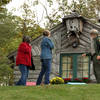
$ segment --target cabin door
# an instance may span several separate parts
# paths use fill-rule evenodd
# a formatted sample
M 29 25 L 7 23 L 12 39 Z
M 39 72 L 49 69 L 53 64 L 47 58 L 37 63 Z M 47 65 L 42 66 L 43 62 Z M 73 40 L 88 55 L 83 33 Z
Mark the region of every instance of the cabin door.
M 81 54 L 61 54 L 60 57 L 60 69 L 59 73 L 60 71 L 60 76 L 63 78 L 73 78 L 71 79 L 80 78 L 86 77 L 90 78 L 90 57 L 82 57 Z

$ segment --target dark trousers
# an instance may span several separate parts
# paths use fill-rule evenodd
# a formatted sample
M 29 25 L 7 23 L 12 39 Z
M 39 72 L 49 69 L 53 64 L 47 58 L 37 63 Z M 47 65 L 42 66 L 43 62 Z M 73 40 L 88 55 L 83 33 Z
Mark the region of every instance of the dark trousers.
M 49 84 L 49 81 L 51 69 L 51 61 L 53 60 L 49 59 L 42 59 L 41 62 L 42 62 L 42 66 L 41 71 L 37 80 L 37 83 L 35 84 L 40 85 L 41 84 L 43 76 L 45 75 L 45 79 L 44 83 L 47 84 Z
M 98 59 L 96 57 L 98 56 L 94 56 L 93 59 L 93 65 L 94 73 L 98 84 L 99 82 L 100 84 L 100 60 L 96 60 Z
M 21 77 L 17 83 L 15 84 L 18 85 L 24 85 L 25 86 L 26 85 L 26 81 L 28 77 L 29 72 L 29 68 L 26 66 L 22 64 L 20 64 L 19 67 L 19 69 L 21 73 Z

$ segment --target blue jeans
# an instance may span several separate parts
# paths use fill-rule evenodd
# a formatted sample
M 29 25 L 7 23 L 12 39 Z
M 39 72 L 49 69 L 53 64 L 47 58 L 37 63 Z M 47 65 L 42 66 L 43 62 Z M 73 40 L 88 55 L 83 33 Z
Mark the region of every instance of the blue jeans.
M 15 84 L 18 85 L 24 85 L 25 86 L 26 85 L 26 81 L 28 77 L 29 72 L 29 68 L 26 66 L 22 64 L 20 64 L 19 67 L 19 69 L 21 73 L 21 77 L 17 83 Z
M 37 81 L 36 85 L 40 85 L 42 81 L 43 76 L 45 75 L 45 79 L 44 83 L 47 84 L 49 84 L 49 80 L 51 69 L 51 61 L 53 60 L 49 59 L 42 59 L 42 66 L 41 71 L 37 80 Z

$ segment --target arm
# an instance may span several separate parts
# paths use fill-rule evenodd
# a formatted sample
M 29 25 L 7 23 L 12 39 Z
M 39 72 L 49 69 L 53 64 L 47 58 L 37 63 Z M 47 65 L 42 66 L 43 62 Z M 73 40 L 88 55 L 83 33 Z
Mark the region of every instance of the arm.
M 47 39 L 47 43 L 52 50 L 54 47 L 54 46 L 53 42 L 49 39 Z
M 90 56 L 91 56 L 91 53 L 86 53 L 82 54 L 83 57 Z
M 86 56 L 91 56 L 91 53 L 86 53 Z
M 97 56 L 98 54 L 97 59 L 98 60 L 100 60 L 100 39 L 98 37 L 96 41 L 97 45 Z
M 97 46 L 97 50 L 98 52 L 97 53 L 100 57 L 100 41 L 97 37 L 97 42 L 96 40 Z

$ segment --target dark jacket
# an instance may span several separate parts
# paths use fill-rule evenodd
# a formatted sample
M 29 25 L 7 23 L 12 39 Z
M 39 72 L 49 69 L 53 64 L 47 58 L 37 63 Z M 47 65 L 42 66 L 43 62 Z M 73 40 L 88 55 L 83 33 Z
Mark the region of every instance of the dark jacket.
M 94 46 L 95 52 L 94 57 L 96 55 L 100 55 L 100 41 L 98 37 L 97 37 L 93 39 L 94 41 Z M 87 53 L 87 54 L 85 55 L 90 56 L 92 57 L 91 53 Z
M 40 58 L 43 59 L 52 59 L 52 49 L 54 48 L 54 44 L 53 43 L 48 37 L 44 37 L 41 43 L 41 54 Z

